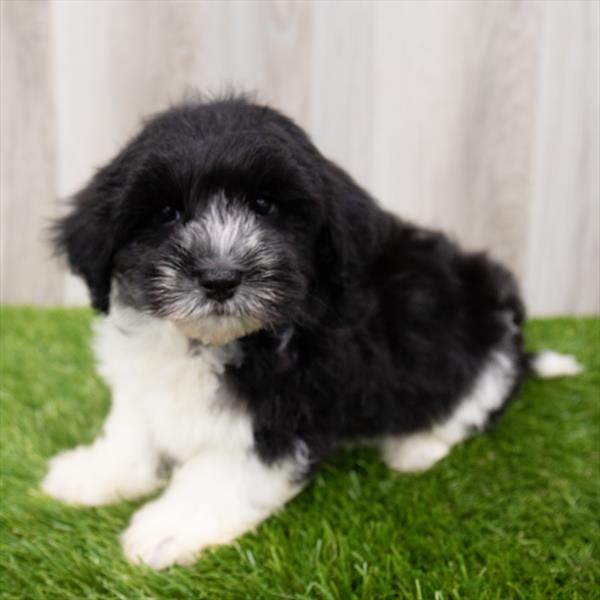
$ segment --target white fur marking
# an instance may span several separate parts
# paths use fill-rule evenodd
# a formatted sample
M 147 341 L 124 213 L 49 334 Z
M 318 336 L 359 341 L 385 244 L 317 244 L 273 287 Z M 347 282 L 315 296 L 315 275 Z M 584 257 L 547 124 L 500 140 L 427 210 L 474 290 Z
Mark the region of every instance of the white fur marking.
M 160 569 L 173 564 L 188 564 L 194 561 L 199 551 L 208 546 L 228 543 L 253 528 L 284 504 L 300 490 L 300 486 L 292 484 L 293 466 L 290 462 L 274 467 L 267 467 L 254 455 L 246 453 L 217 451 L 200 454 L 188 462 L 176 472 L 170 485 L 162 497 L 144 507 L 135 514 L 130 525 L 121 538 L 125 554 L 130 561 L 144 563 L 156 569 Z
M 220 194 L 210 203 L 207 211 L 199 224 L 193 223 L 189 226 L 197 228 L 195 234 L 207 240 L 214 257 L 228 259 L 232 254 L 241 250 L 248 251 L 256 250 L 261 244 L 260 228 L 254 215 L 250 211 L 228 201 L 224 194 Z
M 583 367 L 574 356 L 561 354 L 550 350 L 545 350 L 535 355 L 532 362 L 532 367 L 534 372 L 538 377 L 545 378 L 550 378 L 564 376 L 571 376 L 579 374 L 583 371 Z
M 475 432 L 483 429 L 491 413 L 502 406 L 513 384 L 515 376 L 515 368 L 511 358 L 498 352 L 493 355 L 476 380 L 470 392 L 463 398 L 450 417 L 443 422 L 435 425 L 430 430 L 407 435 L 390 437 L 384 440 L 382 446 L 383 458 L 391 468 L 401 471 L 411 472 L 425 470 L 447 455 L 453 446 L 469 437 Z
M 181 320 L 176 322 L 177 326 L 184 335 L 188 338 L 198 340 L 204 344 L 214 346 L 221 346 L 254 332 L 259 330 L 264 326 L 258 320 L 251 317 L 241 317 L 209 315 L 205 317 L 193 320 Z
M 125 552 L 130 560 L 143 562 L 155 568 L 192 561 L 199 550 L 209 545 L 227 542 L 256 525 L 300 490 L 294 473 L 307 466 L 302 447 L 298 448 L 295 456 L 277 465 L 266 465 L 255 455 L 251 418 L 221 385 L 221 376 L 227 363 L 239 360 L 239 349 L 235 343 L 217 348 L 199 347 L 190 352 L 189 342 L 172 323 L 145 315 L 114 302 L 109 316 L 96 325 L 96 351 L 100 372 L 113 390 L 113 404 L 102 435 L 94 444 L 60 454 L 51 461 L 49 472 L 42 485 L 47 494 L 69 503 L 96 505 L 147 494 L 161 485 L 156 471 L 162 456 L 180 465 L 163 495 L 137 512 L 122 539 Z
M 127 454 L 121 450 L 127 445 L 126 439 L 116 440 L 110 428 L 108 435 L 100 438 L 90 446 L 80 446 L 72 450 L 61 452 L 50 461 L 49 470 L 42 483 L 42 488 L 47 494 L 68 504 L 92 506 L 104 505 L 127 499 L 133 499 L 154 492 L 162 483 L 158 476 L 158 457 L 151 449 Z
M 426 470 L 447 455 L 450 450 L 451 446 L 438 438 L 432 433 L 418 433 L 386 439 L 383 445 L 383 459 L 389 467 L 400 472 L 416 472 Z

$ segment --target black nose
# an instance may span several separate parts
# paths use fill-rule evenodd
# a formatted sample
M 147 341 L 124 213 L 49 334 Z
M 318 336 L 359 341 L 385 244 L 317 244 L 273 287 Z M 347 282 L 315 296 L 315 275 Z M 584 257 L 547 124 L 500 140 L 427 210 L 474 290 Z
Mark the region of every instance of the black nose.
M 204 269 L 198 273 L 198 279 L 206 294 L 210 299 L 221 301 L 227 300 L 233 296 L 242 279 L 242 271 L 235 269 L 216 268 L 212 269 Z

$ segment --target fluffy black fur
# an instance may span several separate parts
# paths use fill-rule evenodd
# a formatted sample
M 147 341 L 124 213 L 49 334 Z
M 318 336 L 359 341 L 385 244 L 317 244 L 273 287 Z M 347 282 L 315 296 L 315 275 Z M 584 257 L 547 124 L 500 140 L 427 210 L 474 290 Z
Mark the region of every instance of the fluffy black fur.
M 345 172 L 322 156 L 300 128 L 276 111 L 239 97 L 212 102 L 183 104 L 150 120 L 139 135 L 75 197 L 75 209 L 57 225 L 57 242 L 75 272 L 86 280 L 95 310 L 109 312 L 112 281 L 121 282 L 124 301 L 153 314 L 169 316 L 156 283 L 156 265 L 168 253 L 177 255 L 176 268 L 194 270 L 203 258 L 182 252 L 169 241 L 173 231 L 155 220 L 163 205 L 175 206 L 191 220 L 209 196 L 221 190 L 251 207 L 251 199 L 264 194 L 276 203 L 276 213 L 261 218 L 283 258 L 268 284 L 278 292 L 278 302 L 269 304 L 261 314 L 266 328 L 242 338 L 244 362 L 227 368 L 226 379 L 243 397 L 253 418 L 256 448 L 263 460 L 274 461 L 291 452 L 298 439 L 308 444 L 312 466 L 321 462 L 340 441 L 423 430 L 450 413 L 495 350 L 503 349 L 517 364 L 516 390 L 528 367 L 520 335 L 525 313 L 514 278 L 507 270 L 484 255 L 463 252 L 443 234 L 413 226 L 382 210 Z

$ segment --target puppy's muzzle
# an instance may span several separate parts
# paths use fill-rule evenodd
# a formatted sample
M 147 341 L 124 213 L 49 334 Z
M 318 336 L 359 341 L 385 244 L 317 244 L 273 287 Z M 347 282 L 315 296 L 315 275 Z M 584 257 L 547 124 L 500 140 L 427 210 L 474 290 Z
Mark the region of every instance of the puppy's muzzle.
M 242 280 L 243 273 L 240 269 L 226 268 L 211 268 L 198 271 L 197 278 L 207 297 L 213 300 L 221 302 L 230 299 L 234 295 Z

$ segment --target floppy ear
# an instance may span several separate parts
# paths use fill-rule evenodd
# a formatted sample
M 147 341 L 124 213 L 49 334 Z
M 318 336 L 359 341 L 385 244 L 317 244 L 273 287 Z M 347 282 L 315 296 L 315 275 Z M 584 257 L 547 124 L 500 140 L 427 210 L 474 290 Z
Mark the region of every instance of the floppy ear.
M 334 290 L 332 297 L 339 296 L 340 300 L 347 296 L 348 288 L 365 278 L 365 270 L 372 261 L 385 237 L 387 221 L 385 215 L 376 205 L 372 198 L 345 173 L 336 166 L 330 163 L 325 195 L 326 221 L 319 238 L 320 249 L 330 285 Z
M 317 242 L 317 248 L 319 256 L 318 268 L 322 286 L 329 290 L 329 296 L 334 302 L 338 302 L 338 297 L 344 295 L 349 255 L 349 245 L 352 241 L 348 239 L 348 232 L 344 222 L 343 216 L 330 205 L 327 209 L 326 221 L 319 234 Z
M 112 270 L 112 261 L 117 241 L 116 222 L 116 214 L 119 200 L 124 188 L 124 169 L 118 158 L 95 175 L 86 187 L 76 194 L 73 199 L 71 212 L 54 224 L 54 243 L 58 252 L 65 255 L 72 271 L 83 278 L 89 289 L 92 307 L 99 312 L 108 313 Z

